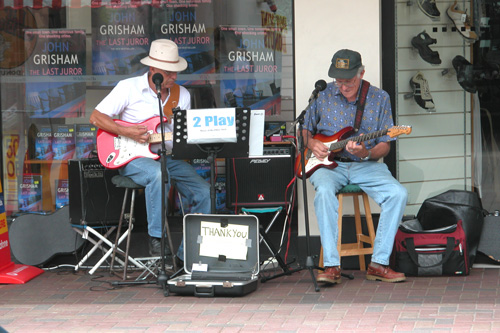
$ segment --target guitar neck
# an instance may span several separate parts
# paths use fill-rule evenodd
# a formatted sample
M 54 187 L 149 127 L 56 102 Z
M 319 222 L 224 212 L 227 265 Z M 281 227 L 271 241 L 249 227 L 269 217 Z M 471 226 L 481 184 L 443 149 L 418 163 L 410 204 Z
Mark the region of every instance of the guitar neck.
M 150 135 L 148 142 L 150 144 L 158 143 L 162 142 L 162 140 L 161 133 L 154 133 Z M 165 140 L 170 141 L 172 140 L 172 133 L 170 132 L 166 133 L 164 133 L 165 137 Z
M 329 150 L 332 151 L 343 149 L 347 144 L 349 141 L 353 141 L 359 143 L 373 139 L 379 137 L 386 135 L 388 132 L 387 128 L 386 130 L 381 130 L 374 132 L 355 137 L 350 138 L 332 143 L 330 146 Z

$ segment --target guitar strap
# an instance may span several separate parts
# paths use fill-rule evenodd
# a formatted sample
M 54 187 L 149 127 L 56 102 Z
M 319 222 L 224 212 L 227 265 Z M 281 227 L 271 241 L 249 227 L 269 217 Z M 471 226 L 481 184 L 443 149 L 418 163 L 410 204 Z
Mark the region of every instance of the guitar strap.
M 180 87 L 178 84 L 174 84 L 170 89 L 170 94 L 168 99 L 164 107 L 163 108 L 163 113 L 165 117 L 166 117 L 168 122 L 170 122 L 172 118 L 173 112 L 172 110 L 178 105 L 180 93 Z
M 361 122 L 366 100 L 366 98 L 370 84 L 368 81 L 362 80 L 361 91 L 360 96 L 357 102 L 357 110 L 355 119 L 354 132 L 358 132 Z

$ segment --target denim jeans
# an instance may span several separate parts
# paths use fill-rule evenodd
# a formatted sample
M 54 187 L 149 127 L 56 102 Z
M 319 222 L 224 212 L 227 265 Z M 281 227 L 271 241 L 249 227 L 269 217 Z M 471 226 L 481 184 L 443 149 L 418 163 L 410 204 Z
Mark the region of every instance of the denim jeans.
M 152 237 L 161 238 L 162 233 L 161 188 L 162 181 L 161 166 L 160 160 L 154 160 L 150 158 L 138 158 L 130 162 L 119 171 L 121 175 L 129 177 L 136 183 L 145 187 L 146 208 L 148 224 L 148 234 Z M 208 214 L 211 212 L 210 191 L 210 183 L 197 174 L 196 170 L 188 163 L 182 160 L 175 160 L 167 155 L 166 162 L 168 173 L 168 182 L 165 187 L 165 192 L 167 199 L 172 180 L 174 181 L 177 189 L 184 199 L 189 201 L 191 208 L 191 213 L 197 213 Z M 178 249 L 177 256 L 183 260 L 183 240 Z
M 337 248 L 338 234 L 338 201 L 336 194 L 341 188 L 348 184 L 356 184 L 380 206 L 381 210 L 372 257 L 372 262 L 384 265 L 388 265 L 398 227 L 403 215 L 407 200 L 407 191 L 392 175 L 385 164 L 372 161 L 364 162 L 337 162 L 338 166 L 334 169 L 322 168 L 316 170 L 309 179 L 316 191 L 314 201 L 315 211 L 318 223 L 323 250 L 324 266 L 340 266 L 340 260 Z

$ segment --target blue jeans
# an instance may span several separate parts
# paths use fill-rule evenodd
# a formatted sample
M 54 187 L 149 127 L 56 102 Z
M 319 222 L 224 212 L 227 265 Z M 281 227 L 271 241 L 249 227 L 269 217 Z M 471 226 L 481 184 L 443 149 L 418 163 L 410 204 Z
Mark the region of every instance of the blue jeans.
M 138 158 L 130 162 L 119 171 L 121 175 L 129 177 L 136 183 L 145 187 L 145 192 L 146 208 L 148 224 L 148 234 L 152 237 L 161 238 L 162 233 L 161 188 L 162 180 L 160 160 L 154 160 L 150 158 Z M 189 201 L 191 207 L 191 213 L 209 214 L 211 212 L 210 191 L 210 184 L 198 174 L 194 168 L 188 163 L 182 160 L 173 160 L 171 156 L 167 156 L 166 162 L 169 180 L 166 186 L 165 192 L 167 199 L 171 183 L 173 180 L 177 189 L 185 199 Z M 177 252 L 177 256 L 182 259 L 184 258 L 183 245 L 182 241 Z
M 398 227 L 403 215 L 408 196 L 407 191 L 392 175 L 385 164 L 372 161 L 364 162 L 337 162 L 338 166 L 334 169 L 322 168 L 316 170 L 309 179 L 316 191 L 314 201 L 315 211 L 318 223 L 323 250 L 324 266 L 340 266 L 340 260 L 337 248 L 338 234 L 338 201 L 336 194 L 341 188 L 348 184 L 356 184 L 380 206 L 381 210 L 372 257 L 372 262 L 384 265 L 388 265 Z

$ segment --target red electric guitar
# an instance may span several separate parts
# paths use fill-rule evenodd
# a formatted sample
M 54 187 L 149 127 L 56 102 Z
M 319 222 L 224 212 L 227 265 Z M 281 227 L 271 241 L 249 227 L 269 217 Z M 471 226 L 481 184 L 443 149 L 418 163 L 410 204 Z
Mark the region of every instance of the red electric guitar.
M 325 144 L 329 149 L 330 152 L 327 158 L 323 160 L 318 159 L 307 147 L 304 152 L 305 168 L 305 178 L 307 178 L 315 172 L 318 168 L 325 167 L 332 169 L 338 166 L 334 159 L 336 153 L 340 152 L 345 147 L 350 140 L 358 143 L 386 135 L 389 135 L 391 138 L 403 134 L 410 134 L 412 130 L 411 126 L 395 126 L 389 129 L 378 131 L 351 138 L 350 136 L 354 133 L 353 127 L 346 127 L 335 134 L 331 136 L 327 136 L 320 134 L 315 135 L 313 138 L 318 140 Z M 295 167 L 298 177 L 303 178 L 301 166 L 301 156 L 299 155 L 296 160 Z
M 98 131 L 96 141 L 98 156 L 100 163 L 107 168 L 112 169 L 120 168 L 134 159 L 141 157 L 146 157 L 158 159 L 159 155 L 151 151 L 150 146 L 152 144 L 161 142 L 161 133 L 157 133 L 157 128 L 160 123 L 160 118 L 158 115 L 138 124 L 128 122 L 116 119 L 114 121 L 119 124 L 124 126 L 141 125 L 146 126 L 150 135 L 148 142 L 143 144 L 136 141 L 130 138 L 116 135 L 100 129 Z M 172 139 L 172 133 L 168 131 L 165 135 L 165 139 L 171 141 Z M 166 118 L 164 118 L 166 123 Z

